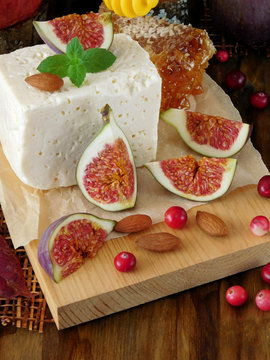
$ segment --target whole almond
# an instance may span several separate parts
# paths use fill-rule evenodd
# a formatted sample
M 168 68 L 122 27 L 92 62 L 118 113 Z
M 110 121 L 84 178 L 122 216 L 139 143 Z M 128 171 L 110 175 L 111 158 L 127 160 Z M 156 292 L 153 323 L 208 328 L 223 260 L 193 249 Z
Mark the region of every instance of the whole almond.
M 179 246 L 180 242 L 179 238 L 169 233 L 164 232 L 160 232 L 158 233 L 154 233 L 143 235 L 139 237 L 135 240 L 135 243 L 139 246 L 147 250 L 153 251 L 160 252 L 170 251 L 175 249 Z
M 30 85 L 42 91 L 44 91 L 53 92 L 58 90 L 62 87 L 64 83 L 62 78 L 57 75 L 49 73 L 38 73 L 25 78 L 26 82 Z
M 199 227 L 206 233 L 212 236 L 223 237 L 221 236 L 226 236 L 228 233 L 228 228 L 224 221 L 217 216 L 213 214 L 203 211 L 197 211 L 196 216 L 196 221 Z
M 126 233 L 131 233 L 138 232 L 144 230 L 148 228 L 152 225 L 152 221 L 150 216 L 143 214 L 134 214 L 136 215 L 132 215 L 128 216 L 117 222 L 114 228 L 115 231 Z

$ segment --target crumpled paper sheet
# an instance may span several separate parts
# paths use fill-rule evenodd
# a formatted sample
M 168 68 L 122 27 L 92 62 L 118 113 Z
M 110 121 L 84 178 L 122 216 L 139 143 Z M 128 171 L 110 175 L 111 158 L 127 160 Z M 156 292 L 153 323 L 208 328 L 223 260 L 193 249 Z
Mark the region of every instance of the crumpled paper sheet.
M 118 220 L 130 214 L 142 213 L 150 215 L 154 224 L 163 220 L 166 209 L 174 205 L 183 206 L 186 210 L 200 203 L 181 198 L 164 189 L 152 176 L 146 168 L 137 168 L 138 182 L 138 192 L 136 206 L 132 209 L 115 213 L 105 211 L 89 203 L 83 196 L 77 186 L 43 191 L 35 189 L 23 184 L 16 176 L 10 167 L 0 147 L 0 201 L 10 234 L 15 248 L 25 245 L 31 241 L 40 238 L 42 234 L 50 223 L 62 216 L 77 212 L 87 212 L 103 218 Z M 241 121 L 239 113 L 233 105 L 229 97 L 206 73 L 203 82 L 204 92 L 195 98 L 191 110 L 208 114 L 223 116 L 230 119 Z M 241 151 L 234 157 L 239 159 L 235 175 L 229 191 L 241 186 L 257 183 L 260 178 L 268 172 L 259 153 L 249 141 Z M 160 120 L 159 129 L 159 138 L 157 160 L 165 159 L 182 156 L 188 154 L 193 154 L 197 159 L 201 157 L 186 146 L 174 128 Z M 120 234 L 113 232 L 109 238 L 116 237 Z

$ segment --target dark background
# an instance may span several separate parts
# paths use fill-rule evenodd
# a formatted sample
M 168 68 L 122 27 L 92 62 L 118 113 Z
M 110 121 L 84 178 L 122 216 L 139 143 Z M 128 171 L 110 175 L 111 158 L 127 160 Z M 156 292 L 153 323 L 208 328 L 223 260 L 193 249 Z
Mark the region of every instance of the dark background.
M 97 12 L 98 10 L 99 5 L 101 4 L 101 0 L 90 0 L 89 2 L 84 0 L 83 1 L 79 0 L 69 0 L 65 1 L 61 0 L 57 1 L 58 0 L 49 0 L 48 15 L 48 19 L 52 18 L 56 16 L 61 16 L 76 12 L 77 13 L 82 14 L 86 12 L 92 11 Z

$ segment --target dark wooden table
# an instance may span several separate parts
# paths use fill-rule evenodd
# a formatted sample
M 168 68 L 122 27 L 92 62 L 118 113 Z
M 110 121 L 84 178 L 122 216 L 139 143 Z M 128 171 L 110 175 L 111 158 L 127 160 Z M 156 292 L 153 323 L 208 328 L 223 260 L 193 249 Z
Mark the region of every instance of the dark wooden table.
M 270 312 L 263 312 L 257 309 L 254 301 L 256 293 L 263 288 L 270 288 L 261 278 L 261 267 L 183 292 L 125 311 L 59 332 L 54 324 L 45 324 L 43 334 L 10 326 L 0 327 L 0 360 L 7 360 L 59 360 L 100 360 L 151 360 L 155 359 L 182 360 L 188 359 L 201 360 L 253 360 L 257 359 L 264 360 L 270 359 Z M 225 90 L 241 113 L 243 121 L 252 123 L 254 127 L 252 137 L 253 144 L 259 150 L 269 170 L 270 168 L 270 104 L 265 110 L 258 110 L 251 107 L 249 103 L 250 94 L 256 90 L 264 90 L 270 95 L 270 59 L 251 48 L 246 56 L 233 55 L 227 63 L 219 64 L 215 59 L 211 60 L 208 72 Z M 244 286 L 249 294 L 248 302 L 242 308 L 233 308 L 225 302 L 225 292 L 228 287 L 236 284 Z M 224 82 L 226 74 L 233 69 L 241 69 L 247 76 L 246 87 L 237 91 L 229 91 Z

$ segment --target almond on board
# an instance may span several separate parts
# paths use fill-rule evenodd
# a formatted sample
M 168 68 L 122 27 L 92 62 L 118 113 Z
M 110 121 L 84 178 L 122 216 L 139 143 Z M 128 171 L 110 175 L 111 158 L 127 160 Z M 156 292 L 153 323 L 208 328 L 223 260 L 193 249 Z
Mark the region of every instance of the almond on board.
M 175 249 L 179 246 L 180 242 L 180 239 L 176 236 L 172 234 L 165 232 L 160 232 L 158 233 L 152 233 L 140 236 L 139 235 L 135 241 L 137 245 L 147 250 L 153 251 L 160 252 L 170 251 Z
M 136 215 L 131 215 L 126 217 L 119 221 L 117 223 L 114 228 L 115 231 L 126 233 L 131 233 L 138 232 L 144 230 L 148 228 L 152 225 L 152 220 L 150 216 L 143 214 L 134 214 Z
M 197 211 L 196 216 L 196 221 L 198 226 L 206 233 L 212 236 L 222 237 L 227 235 L 228 233 L 228 228 L 224 221 L 214 214 L 203 211 Z

